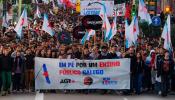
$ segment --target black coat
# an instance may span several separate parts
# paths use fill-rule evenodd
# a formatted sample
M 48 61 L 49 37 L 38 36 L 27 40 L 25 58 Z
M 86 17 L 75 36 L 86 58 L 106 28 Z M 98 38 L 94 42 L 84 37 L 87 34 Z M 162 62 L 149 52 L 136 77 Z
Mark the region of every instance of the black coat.
M 126 58 L 130 58 L 131 59 L 130 66 L 130 70 L 132 75 L 136 74 L 135 73 L 136 60 L 136 56 L 135 55 L 131 56 L 129 55 L 131 54 L 128 54 L 124 57 Z
M 24 72 L 24 62 L 22 58 L 21 57 L 18 57 L 14 58 L 14 59 L 12 71 L 15 72 L 18 66 L 19 66 L 19 67 L 21 71 L 21 73 Z M 19 60 L 19 65 L 18 62 L 18 58 Z
M 105 55 L 100 54 L 98 58 L 99 59 L 110 59 L 110 54 L 108 53 Z
M 10 55 L 5 56 L 4 54 L 2 57 L 2 61 L 1 59 L 2 63 L 2 67 L 1 70 L 4 71 L 12 71 L 13 60 Z
M 32 55 L 26 55 L 25 58 L 26 58 L 25 61 L 25 68 L 28 69 L 34 69 L 34 56 Z
M 134 70 L 135 75 L 142 74 L 144 70 L 144 61 L 142 60 L 139 62 L 136 61 L 136 65 L 134 69 L 135 71 Z

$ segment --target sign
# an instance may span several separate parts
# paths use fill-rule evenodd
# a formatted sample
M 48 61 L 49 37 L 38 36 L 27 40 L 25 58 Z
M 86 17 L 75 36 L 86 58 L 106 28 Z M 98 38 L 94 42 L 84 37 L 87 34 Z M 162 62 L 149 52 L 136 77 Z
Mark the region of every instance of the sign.
M 106 8 L 107 14 L 108 17 L 112 17 L 113 15 L 114 1 L 115 0 L 81 0 L 80 4 L 81 8 L 81 15 L 85 16 L 86 15 L 99 15 L 101 8 L 104 7 Z
M 125 8 L 125 3 L 121 3 L 123 4 L 116 4 L 115 8 L 116 7 L 117 16 L 125 16 L 126 6 Z
M 161 25 L 161 21 L 160 17 L 156 16 L 155 15 L 152 19 L 152 24 L 155 26 L 160 26 Z
M 127 58 L 123 59 L 119 59 L 93 60 L 85 60 L 65 59 L 60 59 L 42 58 L 36 57 L 35 60 L 35 89 L 86 89 L 130 89 L 130 59 Z
M 84 17 L 83 17 L 82 21 L 82 25 L 87 29 L 90 29 L 97 30 L 102 28 L 102 24 L 103 24 L 102 18 L 98 15 L 88 15 Z
M 73 37 L 76 39 L 82 39 L 86 32 L 85 28 L 82 26 L 76 26 L 73 30 Z

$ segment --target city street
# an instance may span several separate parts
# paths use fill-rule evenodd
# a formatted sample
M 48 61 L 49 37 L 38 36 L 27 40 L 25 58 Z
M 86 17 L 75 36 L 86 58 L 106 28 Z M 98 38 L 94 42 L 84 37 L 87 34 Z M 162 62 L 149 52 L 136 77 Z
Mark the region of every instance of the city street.
M 0 96 L 0 100 L 174 100 L 175 96 L 175 95 L 170 95 L 167 97 L 160 97 L 160 96 L 144 94 L 139 96 L 133 95 L 135 96 L 126 96 L 112 95 L 108 95 L 92 94 L 87 95 L 85 94 L 43 94 L 39 93 L 41 94 L 14 94 L 4 97 Z

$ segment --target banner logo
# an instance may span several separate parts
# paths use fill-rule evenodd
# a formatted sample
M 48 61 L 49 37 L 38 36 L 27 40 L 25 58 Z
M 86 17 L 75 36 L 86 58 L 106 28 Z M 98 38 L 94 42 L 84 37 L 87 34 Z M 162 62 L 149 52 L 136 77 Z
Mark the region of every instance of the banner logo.
M 116 85 L 117 84 L 117 80 L 111 79 L 110 77 L 107 77 L 103 78 L 103 85 Z
M 93 79 L 90 77 L 85 77 L 84 80 L 84 85 L 91 85 L 93 83 Z
M 61 79 L 60 83 L 62 84 L 63 83 L 75 83 L 75 80 L 69 79 Z
M 43 75 L 45 78 L 47 83 L 50 84 L 51 84 L 48 71 L 46 65 L 47 64 L 43 64 Z

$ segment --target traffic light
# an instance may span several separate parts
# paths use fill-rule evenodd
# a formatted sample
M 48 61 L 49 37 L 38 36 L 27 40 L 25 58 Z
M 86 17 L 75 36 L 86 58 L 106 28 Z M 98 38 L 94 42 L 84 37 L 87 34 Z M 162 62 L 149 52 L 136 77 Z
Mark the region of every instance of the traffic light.
M 132 17 L 136 15 L 136 6 L 134 4 L 132 7 Z

